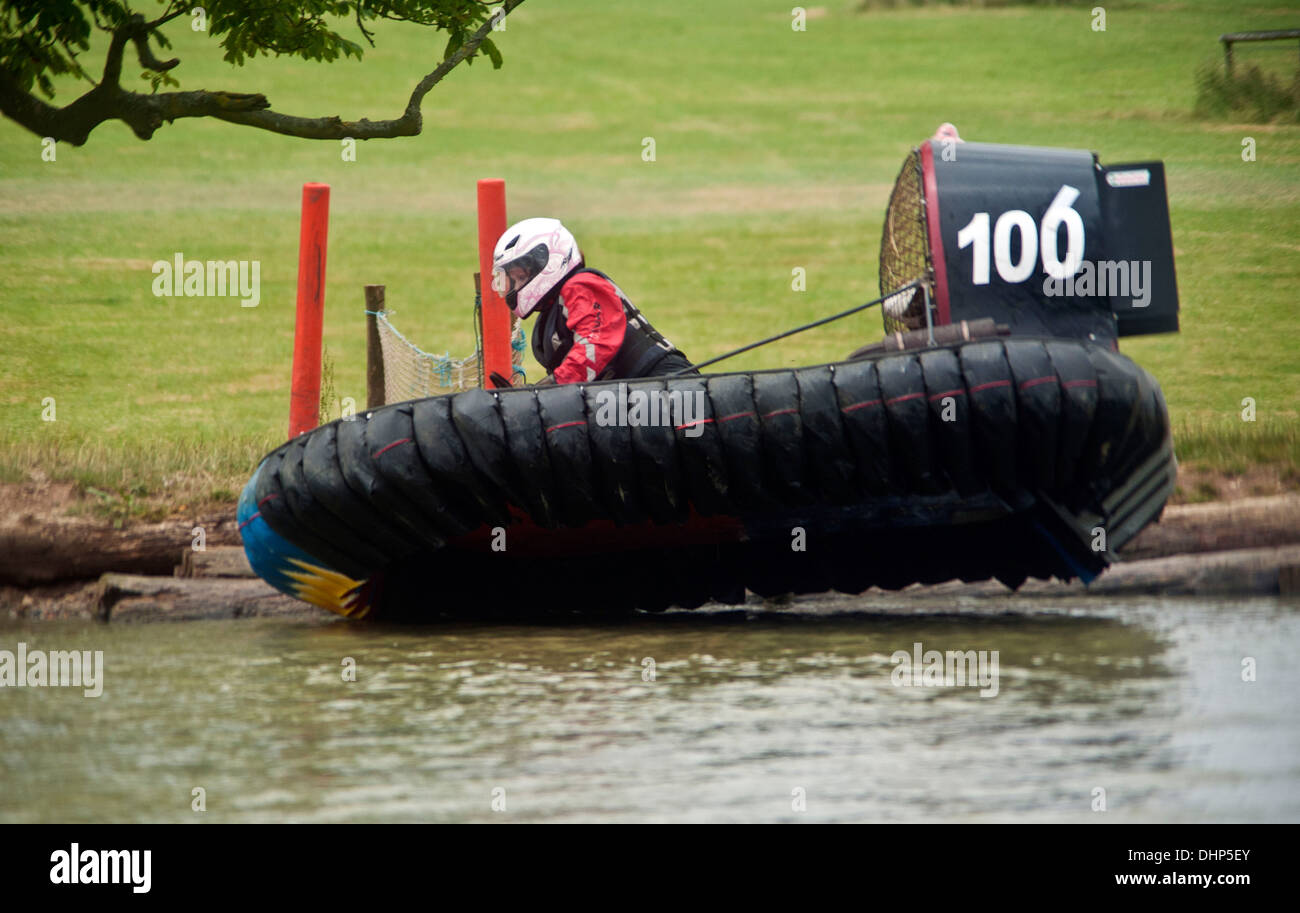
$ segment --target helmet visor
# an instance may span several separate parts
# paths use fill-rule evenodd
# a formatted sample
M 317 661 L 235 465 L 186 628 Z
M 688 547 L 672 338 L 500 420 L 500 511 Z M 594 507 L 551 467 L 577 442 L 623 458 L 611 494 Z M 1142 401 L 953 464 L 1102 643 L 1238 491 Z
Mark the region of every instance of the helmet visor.
M 549 251 L 546 244 L 538 244 L 525 253 L 511 260 L 500 263 L 494 266 L 492 274 L 492 288 L 500 295 L 504 297 L 512 296 L 536 278 L 546 266 L 549 260 Z

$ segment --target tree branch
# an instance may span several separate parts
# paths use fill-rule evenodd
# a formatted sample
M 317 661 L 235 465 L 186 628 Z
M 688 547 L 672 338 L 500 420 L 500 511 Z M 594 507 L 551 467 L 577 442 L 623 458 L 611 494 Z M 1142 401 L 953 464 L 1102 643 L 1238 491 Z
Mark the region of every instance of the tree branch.
M 151 21 L 147 23 L 147 28 L 149 32 L 153 32 L 162 25 L 180 16 L 185 15 L 187 11 L 184 4 L 177 6 L 174 0 L 172 0 L 159 18 Z
M 120 84 L 122 60 L 126 44 L 131 38 L 134 30 L 132 21 L 129 21 L 113 29 L 103 71 L 98 88 L 116 87 Z M 142 15 L 136 14 L 132 19 L 143 21 Z
M 456 65 L 476 51 L 491 30 L 495 21 L 490 15 L 488 20 L 484 22 L 471 38 L 454 54 L 423 78 L 412 93 L 403 118 L 414 118 L 418 134 L 421 120 L 420 109 L 424 96 L 453 69 Z M 503 15 L 508 15 L 524 0 L 506 0 L 502 4 Z
M 116 119 L 124 121 L 140 139 L 149 139 L 164 123 L 181 117 L 220 116 L 237 112 L 254 111 L 267 108 L 270 104 L 261 94 L 198 91 L 144 94 L 127 91 L 115 85 L 101 84 L 63 108 L 56 108 L 24 91 L 8 74 L 0 71 L 0 111 L 37 135 L 78 146 L 83 145 L 91 132 L 103 122 Z
M 149 24 L 138 14 L 113 30 L 101 83 L 65 107 L 57 108 L 25 91 L 12 77 L 0 70 L 0 111 L 37 135 L 80 146 L 100 123 L 114 119 L 125 121 L 139 138 L 148 140 L 163 123 L 186 117 L 210 117 L 290 136 L 313 139 L 369 139 L 419 135 L 423 129 L 421 106 L 426 94 L 459 64 L 474 54 L 492 29 L 493 18 L 486 20 L 464 44 L 416 84 L 402 116 L 397 119 L 345 121 L 336 116 L 311 118 L 288 115 L 270 110 L 270 104 L 262 94 L 196 91 L 143 94 L 125 90 L 120 87 L 122 59 L 127 41 L 135 42 L 142 66 L 160 72 L 176 66 L 177 60 L 159 61 L 148 47 L 146 38 L 157 25 L 181 14 L 177 11 Z M 507 15 L 525 0 L 503 0 L 501 7 Z
M 418 83 L 411 95 L 403 115 L 395 119 L 373 121 L 363 118 L 358 121 L 344 121 L 337 117 L 304 118 L 267 110 L 219 113 L 213 116 L 223 120 L 296 137 L 316 139 L 369 139 L 419 135 L 422 130 L 421 103 L 426 94 L 453 69 L 477 50 L 492 29 L 493 20 L 489 17 L 461 47 Z M 500 5 L 507 15 L 525 0 L 506 0 Z
M 142 67 L 148 70 L 161 72 L 169 70 L 181 63 L 178 57 L 163 62 L 157 58 L 148 44 L 148 32 L 139 34 L 133 35 L 132 40 L 136 47 L 138 58 Z

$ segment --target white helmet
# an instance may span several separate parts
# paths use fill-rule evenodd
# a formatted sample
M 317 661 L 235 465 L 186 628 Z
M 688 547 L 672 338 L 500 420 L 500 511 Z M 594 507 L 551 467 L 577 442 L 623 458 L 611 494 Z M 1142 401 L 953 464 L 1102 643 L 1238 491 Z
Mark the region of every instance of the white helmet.
M 517 316 L 523 318 L 530 314 L 540 302 L 566 276 L 583 261 L 574 237 L 558 220 L 550 218 L 531 218 L 519 222 L 507 229 L 496 243 L 493 255 L 492 288 L 503 297 Z
M 959 135 L 956 127 L 950 122 L 943 122 L 936 130 L 932 139 L 941 141 L 948 140 L 960 143 L 965 141 Z

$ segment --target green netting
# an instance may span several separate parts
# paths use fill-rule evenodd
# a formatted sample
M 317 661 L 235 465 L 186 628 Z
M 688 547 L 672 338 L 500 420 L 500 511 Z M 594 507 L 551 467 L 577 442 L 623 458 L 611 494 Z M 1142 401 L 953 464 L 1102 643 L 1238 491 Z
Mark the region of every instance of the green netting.
M 475 352 L 464 357 L 452 357 L 449 352 L 438 354 L 426 351 L 412 342 L 393 325 L 390 312 L 380 310 L 376 315 L 384 367 L 385 402 L 392 403 L 466 390 L 483 385 L 481 351 L 481 342 L 477 343 Z M 526 347 L 525 335 L 518 321 L 512 320 L 512 341 L 513 383 L 517 385 L 524 382 L 523 358 Z

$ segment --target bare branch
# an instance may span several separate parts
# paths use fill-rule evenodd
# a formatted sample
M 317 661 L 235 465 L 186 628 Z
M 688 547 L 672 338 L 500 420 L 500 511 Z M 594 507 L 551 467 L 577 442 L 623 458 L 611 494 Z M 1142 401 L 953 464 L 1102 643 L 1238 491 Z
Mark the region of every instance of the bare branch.
M 146 26 L 149 32 L 154 31 L 164 24 L 187 13 L 185 5 L 172 0 L 167 9 L 165 9 L 163 15 L 156 19 L 147 23 Z
M 355 12 L 356 24 L 362 35 L 371 47 L 375 47 L 372 33 L 365 28 L 361 14 L 361 6 L 359 3 L 355 8 Z
M 172 69 L 180 63 L 179 57 L 165 61 L 159 60 L 153 53 L 148 44 L 148 32 L 131 37 L 136 47 L 138 56 L 141 66 L 148 70 L 157 71 L 166 71 Z
M 103 71 L 98 88 L 120 85 L 122 59 L 126 43 L 130 40 L 132 31 L 131 23 L 129 22 L 114 29 L 112 33 Z M 137 14 L 135 18 L 143 19 Z
M 139 138 L 147 140 L 166 122 L 182 117 L 217 116 L 267 108 L 269 103 L 262 94 L 254 94 L 199 91 L 144 94 L 123 90 L 119 86 L 99 85 L 63 108 L 56 108 L 24 91 L 8 74 L 0 71 L 0 111 L 37 135 L 80 146 L 100 123 L 115 119 L 124 121 Z

